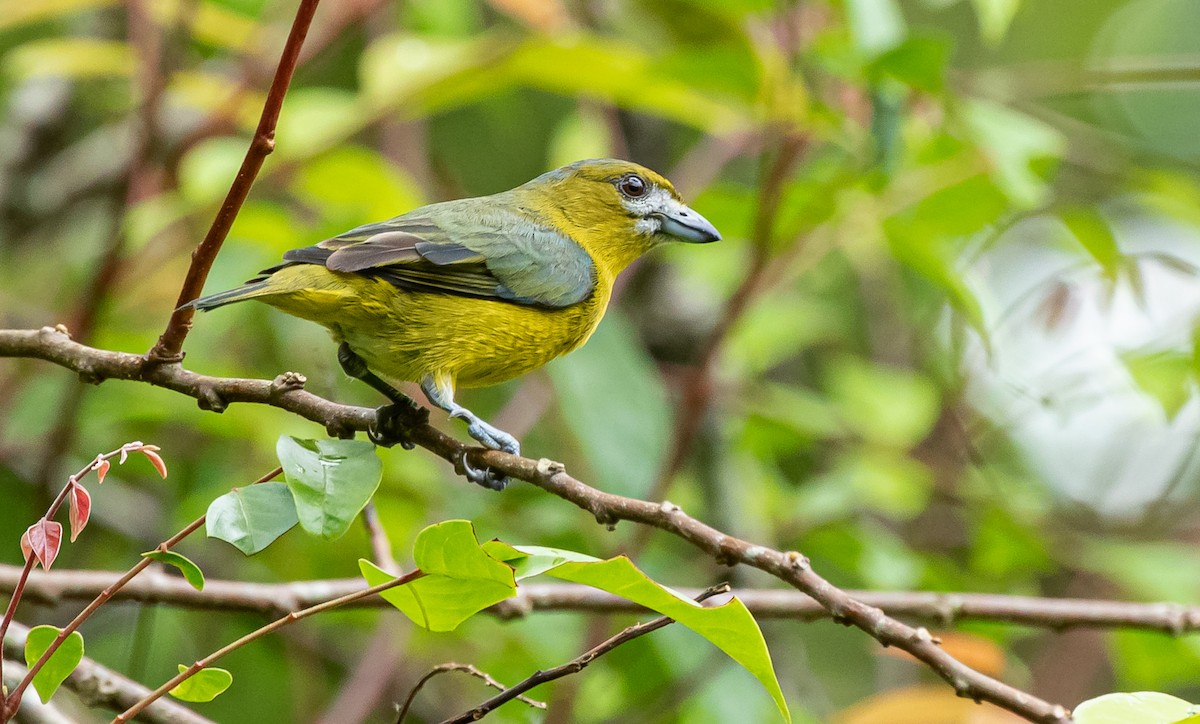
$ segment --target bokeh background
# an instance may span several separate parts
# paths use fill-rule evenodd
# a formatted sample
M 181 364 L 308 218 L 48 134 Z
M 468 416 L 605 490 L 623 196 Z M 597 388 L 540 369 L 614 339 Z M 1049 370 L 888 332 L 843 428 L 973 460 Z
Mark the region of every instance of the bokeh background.
M 742 537 L 810 555 L 817 571 L 844 588 L 993 592 L 1200 603 L 1200 402 L 1197 398 L 1200 237 L 1200 5 L 1191 0 L 661 0 L 328 0 L 320 7 L 265 167 L 210 277 L 210 292 L 235 285 L 288 250 L 431 201 L 504 190 L 559 164 L 587 157 L 622 156 L 661 170 L 726 236 L 718 245 L 663 248 L 630 269 L 600 330 L 585 348 L 516 383 L 464 394 L 467 405 L 523 437 L 526 453 L 563 460 L 581 478 L 618 494 L 669 499 L 710 524 Z M 0 326 L 25 328 L 61 323 L 95 346 L 142 353 L 162 332 L 189 260 L 241 160 L 295 7 L 287 0 L 0 0 Z M 145 466 L 116 469 L 95 496 L 97 524 L 59 556 L 58 568 L 119 569 L 203 511 L 214 497 L 271 469 L 278 435 L 321 436 L 324 430 L 274 409 L 237 405 L 217 416 L 176 394 L 129 382 L 89 386 L 46 362 L 0 360 L 0 562 L 20 562 L 17 540 L 70 470 L 132 438 L 161 445 L 172 475 L 163 483 Z M 453 635 L 420 632 L 399 617 L 360 612 L 327 615 L 230 656 L 235 687 L 199 711 L 221 722 L 391 721 L 394 702 L 434 663 L 472 662 L 507 683 L 566 660 L 631 619 L 555 613 L 507 623 L 479 616 Z M 622 525 L 610 532 L 574 508 L 520 483 L 499 495 L 468 486 L 429 454 L 388 450 L 377 506 L 400 559 L 424 524 L 470 517 L 483 537 L 570 548 L 603 557 L 625 551 L 667 585 L 775 587 L 765 574 L 722 568 L 676 539 Z M 753 679 L 690 633 L 669 628 L 605 656 L 583 674 L 534 693 L 553 702 L 548 716 L 511 704 L 492 716 L 496 721 L 661 722 L 772 721 L 772 704 Z M 1001 624 L 963 624 L 945 635 L 948 648 L 976 667 L 1067 706 L 1108 691 L 1151 689 L 1199 699 L 1200 639 L 1132 631 L 1059 633 Z M 1000 711 L 962 702 L 918 665 L 885 654 L 864 634 L 828 623 L 765 622 L 781 683 L 800 722 L 1006 721 Z M 380 400 L 342 374 L 320 328 L 251 304 L 198 316 L 185 365 L 208 374 L 265 377 L 296 369 L 320 395 L 371 406 Z M 193 659 L 261 624 L 261 618 L 123 604 L 106 606 L 86 627 L 88 654 L 153 686 Z M 369 544 L 359 526 L 333 544 L 294 531 L 250 560 L 219 541 L 189 540 L 180 548 L 214 577 L 270 582 L 353 575 Z M 418 699 L 413 721 L 436 721 L 487 697 L 479 682 L 442 677 Z M 363 663 L 392 670 L 383 694 L 359 707 L 338 699 Z M 21 621 L 61 623 L 75 611 L 28 606 Z

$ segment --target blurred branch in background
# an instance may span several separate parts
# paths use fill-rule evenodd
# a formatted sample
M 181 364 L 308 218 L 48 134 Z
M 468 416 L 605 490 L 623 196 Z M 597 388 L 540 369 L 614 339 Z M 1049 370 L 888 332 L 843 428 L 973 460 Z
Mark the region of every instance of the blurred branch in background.
M 1117 628 L 1148 629 L 1179 637 L 1200 630 L 1200 606 L 1079 599 L 1061 599 L 997 594 L 846 590 L 846 594 L 867 605 L 878 607 L 890 615 L 945 626 L 971 621 L 994 621 L 1061 630 L 1076 628 Z M 111 600 L 167 604 L 201 610 L 249 611 L 270 614 L 289 613 L 367 588 L 362 579 L 331 579 L 270 584 L 210 579 L 200 592 L 178 576 L 151 571 L 130 582 L 114 594 Z M 487 609 L 489 613 L 505 620 L 544 612 L 641 613 L 647 610 L 629 601 L 581 584 L 530 584 L 521 585 L 516 596 Z M 61 570 L 33 573 L 24 591 L 31 601 L 50 606 L 90 599 L 118 579 L 119 574 L 101 571 Z M 757 618 L 812 621 L 830 618 L 830 612 L 801 591 L 738 588 L 731 590 Z M 0 593 L 11 593 L 19 576 L 20 568 L 0 565 Z M 365 598 L 345 607 L 387 608 L 390 604 L 379 598 Z M 694 599 L 701 591 L 678 586 L 679 593 Z

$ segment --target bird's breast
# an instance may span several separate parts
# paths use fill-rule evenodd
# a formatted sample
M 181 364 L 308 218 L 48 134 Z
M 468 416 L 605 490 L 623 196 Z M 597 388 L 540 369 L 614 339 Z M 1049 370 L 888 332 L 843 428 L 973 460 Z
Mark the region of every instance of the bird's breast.
M 580 303 L 559 309 L 546 309 L 499 301 L 400 290 L 383 282 L 359 299 L 370 298 L 373 302 L 362 306 L 348 305 L 341 316 L 365 315 L 372 318 L 337 324 L 337 331 L 367 362 L 372 369 L 388 378 L 417 381 L 427 374 L 442 372 L 452 376 L 460 388 L 493 385 L 523 375 L 582 345 L 595 330 L 604 313 L 611 294 L 611 284 L 600 280 L 590 296 Z M 385 314 L 378 313 L 382 303 L 391 309 Z

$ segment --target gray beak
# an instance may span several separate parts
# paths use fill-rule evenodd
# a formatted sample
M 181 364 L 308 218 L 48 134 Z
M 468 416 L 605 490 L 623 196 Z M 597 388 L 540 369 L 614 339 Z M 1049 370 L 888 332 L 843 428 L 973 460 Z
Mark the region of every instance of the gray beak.
M 657 214 L 661 220 L 661 227 L 660 232 L 681 241 L 689 243 L 708 243 L 720 240 L 721 235 L 714 225 L 702 216 L 684 204 L 675 204 L 671 209 L 663 211 Z

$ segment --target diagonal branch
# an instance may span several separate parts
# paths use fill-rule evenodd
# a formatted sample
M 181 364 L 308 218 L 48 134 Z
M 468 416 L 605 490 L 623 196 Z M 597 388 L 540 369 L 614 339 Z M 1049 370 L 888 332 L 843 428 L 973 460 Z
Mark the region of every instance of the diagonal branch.
M 859 628 L 883 644 L 904 650 L 931 668 L 964 697 L 992 703 L 1037 722 L 1070 722 L 1068 709 L 1034 697 L 970 668 L 943 651 L 925 628 L 914 628 L 887 616 L 881 609 L 861 603 L 814 572 L 806 557 L 795 551 L 783 552 L 733 537 L 685 514 L 678 506 L 665 502 L 658 504 L 603 492 L 570 476 L 562 464 L 546 459 L 537 460 L 467 446 L 426 423 L 411 427 L 408 439 L 460 467 L 464 459 L 537 486 L 585 510 L 606 526 L 625 520 L 664 530 L 687 541 L 727 566 L 742 563 L 771 574 L 818 601 L 835 621 Z M 107 378 L 140 380 L 192 396 L 208 409 L 220 410 L 234 401 L 263 403 L 291 411 L 325 426 L 333 435 L 346 435 L 365 428 L 375 419 L 373 410 L 341 405 L 299 389 L 304 378 L 291 372 L 273 381 L 208 377 L 184 369 L 178 364 L 144 366 L 141 356 L 92 348 L 71 341 L 64 329 L 47 327 L 40 330 L 0 330 L 0 357 L 32 357 L 48 360 L 81 374 L 88 381 L 97 382 Z
M 212 265 L 267 156 L 275 149 L 275 130 L 286 94 L 299 59 L 301 48 L 320 0 L 301 0 L 267 97 L 256 131 L 238 172 L 208 232 L 194 252 L 173 313 L 165 330 L 147 356 L 148 361 L 159 363 L 180 361 L 182 345 L 189 331 L 195 310 L 182 306 L 200 295 Z

